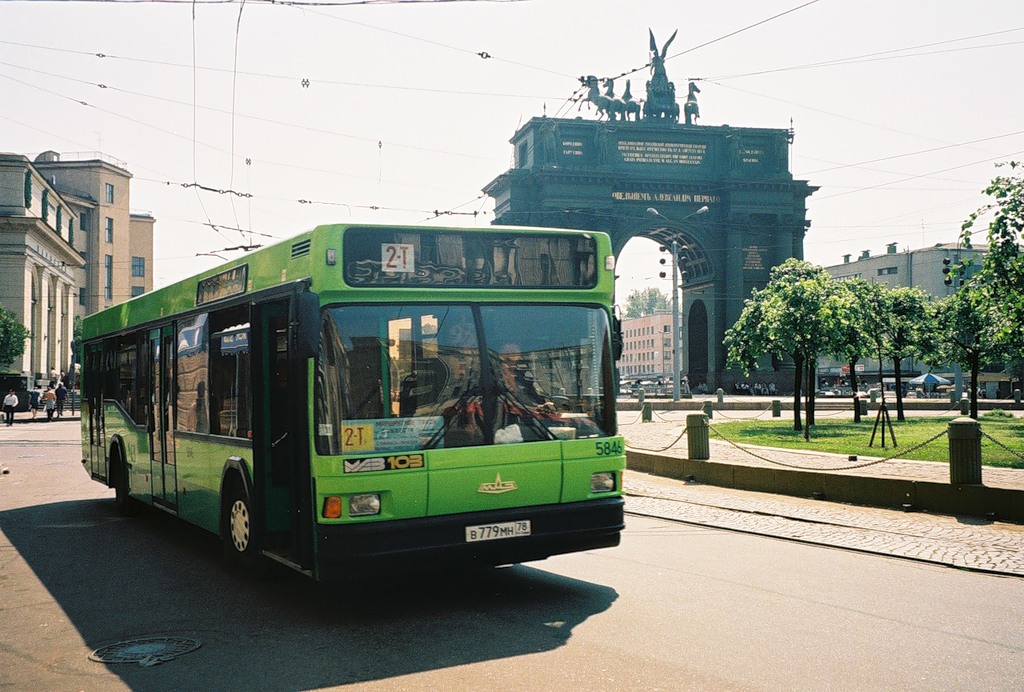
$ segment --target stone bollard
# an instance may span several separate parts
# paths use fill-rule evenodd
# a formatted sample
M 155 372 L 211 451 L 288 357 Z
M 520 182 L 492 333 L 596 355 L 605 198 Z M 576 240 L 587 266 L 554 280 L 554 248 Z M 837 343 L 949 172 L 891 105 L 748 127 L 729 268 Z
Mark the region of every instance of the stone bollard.
M 950 477 L 950 484 L 982 484 L 981 428 L 979 423 L 973 419 L 960 417 L 948 422 Z
M 956 404 L 957 402 L 957 395 L 955 390 L 951 389 L 949 392 L 949 396 L 950 404 Z
M 715 393 L 717 398 L 718 403 L 723 403 L 724 399 L 724 392 L 722 388 L 718 388 Z
M 968 415 L 970 411 L 970 399 L 965 396 L 960 401 L 960 413 L 963 415 Z
M 638 391 L 638 401 L 642 406 L 645 400 L 645 391 L 643 388 L 639 388 Z
M 688 458 L 691 460 L 710 460 L 709 441 L 709 427 L 708 418 L 702 414 L 688 414 L 686 418 L 688 446 Z
M 873 389 L 869 391 L 870 397 L 871 404 L 872 403 L 876 403 L 878 396 L 878 390 L 874 389 Z
M 713 403 L 709 401 L 705 401 L 703 404 L 704 415 L 709 419 L 713 418 Z
M 1020 389 L 1014 389 L 1013 394 L 1013 398 L 1016 405 L 1020 405 L 1022 400 L 1022 395 Z
M 775 418 L 781 417 L 781 401 L 777 399 L 773 399 L 771 403 L 772 411 L 772 417 Z
M 652 404 L 649 402 L 645 402 L 641 405 L 642 417 L 642 422 L 647 423 L 652 422 Z
M 866 415 L 868 411 L 868 407 L 866 399 L 860 397 L 856 397 L 855 400 L 856 404 L 859 408 L 861 415 Z

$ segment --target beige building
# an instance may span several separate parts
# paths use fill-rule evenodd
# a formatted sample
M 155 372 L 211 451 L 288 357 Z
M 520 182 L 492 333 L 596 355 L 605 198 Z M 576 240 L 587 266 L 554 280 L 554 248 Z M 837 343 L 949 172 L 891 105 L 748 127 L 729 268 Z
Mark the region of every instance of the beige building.
M 153 289 L 153 234 L 155 219 L 147 213 L 130 212 L 130 173 L 124 163 L 98 153 L 60 154 L 49 150 L 31 160 L 19 154 L 0 154 L 0 259 L 5 275 L 19 278 L 1 286 L 3 304 L 21 319 L 31 334 L 21 363 L 0 364 L 0 370 L 28 373 L 46 379 L 51 369 L 70 370 L 74 316 L 82 317 Z
M 649 316 L 634 318 L 623 318 L 622 323 L 624 343 L 622 356 L 618 362 L 620 377 L 628 379 L 643 376 L 654 376 L 671 380 L 673 372 L 672 349 L 672 316 L 670 312 L 661 311 Z
M 153 218 L 147 214 L 133 214 L 130 210 L 130 181 L 132 176 L 123 162 L 95 153 L 62 155 L 48 150 L 35 158 L 34 166 L 48 179 L 74 209 L 78 219 L 77 229 L 73 238 L 73 246 L 86 260 L 84 267 L 76 275 L 77 290 L 76 315 L 84 316 L 152 290 Z

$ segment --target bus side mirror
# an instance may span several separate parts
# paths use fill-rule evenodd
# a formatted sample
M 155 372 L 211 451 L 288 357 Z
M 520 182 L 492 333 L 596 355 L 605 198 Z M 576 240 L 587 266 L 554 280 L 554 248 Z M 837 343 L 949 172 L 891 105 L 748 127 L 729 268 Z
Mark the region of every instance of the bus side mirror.
M 318 294 L 309 292 L 302 292 L 297 294 L 294 306 L 294 327 L 296 356 L 301 359 L 311 358 L 316 356 L 319 350 L 320 326 L 320 306 Z
M 620 318 L 613 316 L 612 349 L 613 360 L 618 361 L 622 355 L 624 344 L 622 329 L 622 322 Z

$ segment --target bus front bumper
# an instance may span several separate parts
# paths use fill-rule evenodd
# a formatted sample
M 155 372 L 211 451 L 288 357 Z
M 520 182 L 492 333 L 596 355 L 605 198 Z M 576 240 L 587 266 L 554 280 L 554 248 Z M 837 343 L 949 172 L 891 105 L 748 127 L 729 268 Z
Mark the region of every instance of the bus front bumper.
M 317 546 L 318 580 L 326 582 L 384 574 L 452 568 L 467 564 L 500 565 L 539 560 L 558 554 L 618 546 L 623 525 L 623 497 L 610 497 L 604 499 L 557 505 L 548 505 L 351 525 L 317 525 Z M 468 542 L 466 527 L 509 523 L 530 520 L 531 532 L 529 536 Z

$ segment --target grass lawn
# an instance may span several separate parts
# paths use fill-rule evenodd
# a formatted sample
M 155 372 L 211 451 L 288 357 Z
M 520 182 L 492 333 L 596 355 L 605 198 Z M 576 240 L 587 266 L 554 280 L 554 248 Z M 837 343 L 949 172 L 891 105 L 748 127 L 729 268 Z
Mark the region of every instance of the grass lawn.
M 819 417 L 811 432 L 809 441 L 804 441 L 803 432 L 794 431 L 792 412 L 784 412 L 781 419 L 717 422 L 712 422 L 711 438 L 725 438 L 735 443 L 873 457 L 886 457 L 897 454 L 902 458 L 948 463 L 948 438 L 944 435 L 914 452 L 903 452 L 946 430 L 948 422 L 954 418 L 910 417 L 904 422 L 897 422 L 893 413 L 892 427 L 898 445 L 894 447 L 887 429 L 885 450 L 881 446 L 881 424 L 875 434 L 874 445 L 869 446 L 875 422 L 875 415 L 866 415 L 858 425 L 850 419 L 840 420 Z M 1024 419 L 998 413 L 982 414 L 980 420 L 982 431 L 982 460 L 984 465 L 1017 468 L 1024 468 L 1024 459 L 1004 449 L 983 436 L 988 435 L 1020 455 L 1024 455 Z

